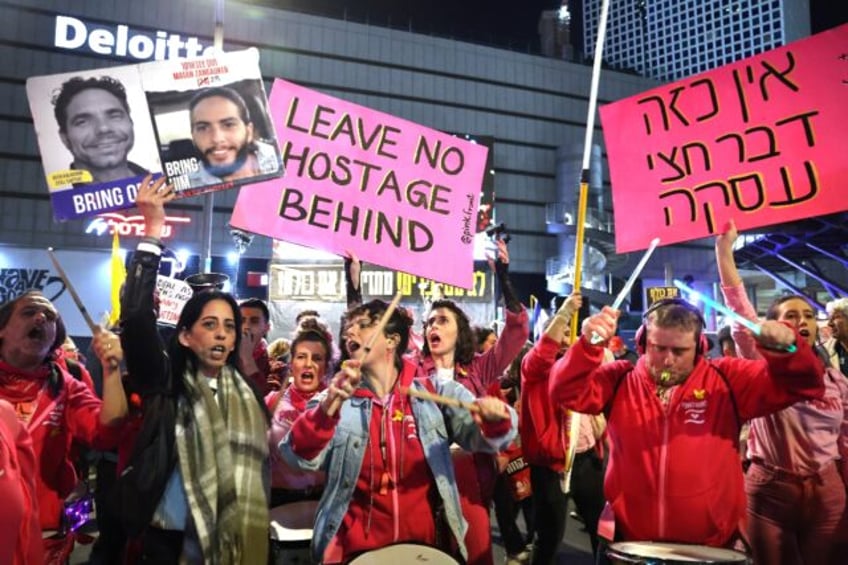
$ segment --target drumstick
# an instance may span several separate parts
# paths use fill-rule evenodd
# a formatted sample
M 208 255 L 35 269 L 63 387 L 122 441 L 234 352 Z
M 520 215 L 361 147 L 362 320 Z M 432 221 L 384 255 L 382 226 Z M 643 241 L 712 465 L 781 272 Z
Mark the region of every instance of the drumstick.
M 476 404 L 464 401 L 451 397 L 436 394 L 408 387 L 402 390 L 407 395 L 425 400 L 428 400 L 440 404 L 464 408 L 473 413 L 480 413 L 480 407 Z
M 77 307 L 83 316 L 84 320 L 93 334 L 99 333 L 100 329 L 94 322 L 84 305 L 80 297 L 71 283 L 63 268 L 56 257 L 52 247 L 46 250 L 54 266 L 59 274 Z
M 51 246 L 47 252 L 53 264 L 79 310 L 93 335 L 97 335 L 101 331 L 101 327 L 94 322 L 83 303 L 81 299 L 58 260 Z M 109 361 L 109 368 L 114 371 L 119 367 L 118 363 L 112 357 Z
M 638 278 L 660 241 L 660 238 L 654 238 L 651 242 L 649 247 L 642 257 L 610 307 L 616 311 L 628 297 L 637 278 Z M 590 341 L 593 345 L 601 344 L 604 340 L 601 336 L 593 332 Z
M 362 364 L 367 359 L 378 336 L 382 333 L 390 318 L 398 306 L 402 296 L 401 291 L 398 291 L 380 319 L 371 337 L 363 348 L 364 354 L 360 360 Z M 333 416 L 339 410 L 343 400 L 335 396 L 327 410 L 327 416 Z
M 707 305 L 720 312 L 733 321 L 752 331 L 758 337 L 761 333 L 761 326 L 735 312 L 731 309 L 703 294 L 698 293 L 698 298 Z M 697 293 L 694 289 L 677 279 L 673 279 L 673 283 L 677 288 L 690 294 L 691 295 Z M 790 344 L 784 348 L 786 352 L 793 353 L 797 351 L 796 345 Z

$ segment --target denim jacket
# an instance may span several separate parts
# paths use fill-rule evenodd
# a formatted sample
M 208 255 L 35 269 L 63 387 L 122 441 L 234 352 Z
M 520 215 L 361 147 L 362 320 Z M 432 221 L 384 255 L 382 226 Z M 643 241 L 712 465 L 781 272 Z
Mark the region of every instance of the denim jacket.
M 305 470 L 324 469 L 327 473 L 326 487 L 319 504 L 313 531 L 312 551 L 315 562 L 322 562 L 325 550 L 337 532 L 348 509 L 368 444 L 371 413 L 371 398 L 354 396 L 342 405 L 334 435 L 328 445 L 312 460 L 304 460 L 293 452 L 289 433 L 279 445 L 283 457 L 292 465 Z M 434 477 L 437 490 L 444 505 L 446 522 L 458 544 L 463 557 L 467 558 L 464 538 L 468 526 L 462 515 L 449 446 L 454 442 L 467 451 L 495 453 L 504 449 L 514 439 L 517 429 L 517 414 L 508 406 L 511 423 L 510 431 L 502 437 L 486 438 L 467 409 L 441 405 L 411 397 L 411 406 L 427 463 Z M 476 397 L 462 385 L 454 381 L 434 383 L 436 393 L 471 403 Z M 325 391 L 309 402 L 308 409 L 315 407 L 327 395 Z M 425 385 L 417 379 L 410 385 L 419 390 L 427 391 Z

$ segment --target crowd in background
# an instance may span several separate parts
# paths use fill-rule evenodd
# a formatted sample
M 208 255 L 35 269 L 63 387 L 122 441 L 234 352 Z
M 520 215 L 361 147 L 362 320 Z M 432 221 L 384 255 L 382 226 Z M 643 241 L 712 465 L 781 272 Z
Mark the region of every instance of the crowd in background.
M 0 306 L 0 493 L 4 502 L 0 563 L 66 563 L 87 516 L 78 486 L 96 474 L 95 502 L 99 533 L 91 554 L 92 563 L 283 563 L 290 554 L 280 553 L 270 526 L 282 508 L 309 509 L 309 560 L 339 564 L 396 544 L 420 544 L 464 564 L 492 565 L 492 512 L 510 563 L 555 564 L 572 499 L 598 562 L 603 564 L 622 542 L 663 542 L 734 551 L 761 564 L 837 564 L 848 552 L 846 489 L 848 443 L 848 297 L 829 302 L 826 340 L 813 303 L 803 295 L 784 295 L 760 318 L 748 298 L 731 253 L 737 234 L 732 221 L 716 240 L 716 257 L 725 303 L 738 315 L 759 325 L 757 333 L 736 322 L 719 332 L 719 355 L 711 356 L 702 312 L 679 298 L 650 305 L 630 351 L 618 333 L 619 311 L 604 306 L 573 324 L 584 302 L 579 292 L 566 297 L 535 341 L 529 341 L 528 313 L 511 286 L 507 242 L 497 237 L 491 262 L 503 304 L 503 328 L 499 335 L 484 323 L 475 327 L 459 302 L 432 300 L 418 329 L 409 310 L 360 296 L 358 259 L 347 257 L 348 305 L 338 337 L 316 311 L 301 312 L 291 338 L 266 341 L 272 325 L 267 305 L 257 298 L 241 301 L 215 287 L 196 289 L 167 340 L 157 322 L 156 278 L 163 248 L 159 238 L 173 191 L 162 180 L 144 181 L 136 201 L 147 235 L 137 243 L 122 296 L 120 325 L 95 331 L 89 373 L 64 328 L 61 314 L 45 296 L 30 291 Z

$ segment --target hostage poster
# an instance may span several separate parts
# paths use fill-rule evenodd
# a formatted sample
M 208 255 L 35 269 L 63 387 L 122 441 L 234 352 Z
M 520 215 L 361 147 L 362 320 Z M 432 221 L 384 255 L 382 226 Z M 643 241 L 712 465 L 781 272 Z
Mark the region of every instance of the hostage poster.
M 166 176 L 180 197 L 227 189 L 280 176 L 282 172 L 278 144 L 260 72 L 257 49 L 215 54 L 195 59 L 178 59 L 28 78 L 27 93 L 55 218 L 60 221 L 80 218 L 132 207 L 140 181 L 147 175 Z

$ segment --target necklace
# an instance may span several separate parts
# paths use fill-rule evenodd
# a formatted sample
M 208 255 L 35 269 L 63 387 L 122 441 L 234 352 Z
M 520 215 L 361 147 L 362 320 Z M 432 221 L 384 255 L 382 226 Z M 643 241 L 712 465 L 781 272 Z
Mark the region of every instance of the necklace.
M 672 391 L 675 385 L 667 386 L 669 387 L 658 385 L 656 391 L 656 396 L 664 405 L 669 403 Z

